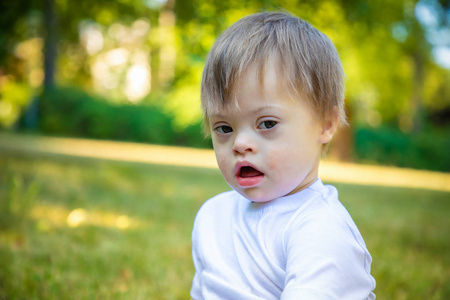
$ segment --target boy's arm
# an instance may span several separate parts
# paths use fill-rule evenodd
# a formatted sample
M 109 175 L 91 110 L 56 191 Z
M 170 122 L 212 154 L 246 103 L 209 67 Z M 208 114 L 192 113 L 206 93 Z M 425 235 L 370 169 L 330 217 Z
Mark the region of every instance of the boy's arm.
M 281 297 L 282 300 L 295 299 L 372 299 L 375 283 L 370 274 L 370 266 L 371 258 L 364 246 L 359 244 L 355 238 L 352 231 L 344 220 L 332 213 L 324 213 L 318 212 L 305 217 L 295 225 L 286 243 L 287 257 L 285 287 Z

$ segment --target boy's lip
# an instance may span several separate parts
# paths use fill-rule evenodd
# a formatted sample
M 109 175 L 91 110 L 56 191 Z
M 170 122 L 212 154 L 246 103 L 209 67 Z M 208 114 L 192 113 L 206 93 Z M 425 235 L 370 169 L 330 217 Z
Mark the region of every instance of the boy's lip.
M 250 187 L 258 185 L 262 180 L 264 177 L 264 173 L 257 169 L 255 166 L 248 162 L 244 161 L 240 161 L 236 163 L 235 168 L 235 177 L 237 182 L 239 186 L 244 187 Z M 260 173 L 260 174 L 254 176 L 246 177 L 242 177 L 241 174 L 241 169 L 244 167 L 250 167 Z

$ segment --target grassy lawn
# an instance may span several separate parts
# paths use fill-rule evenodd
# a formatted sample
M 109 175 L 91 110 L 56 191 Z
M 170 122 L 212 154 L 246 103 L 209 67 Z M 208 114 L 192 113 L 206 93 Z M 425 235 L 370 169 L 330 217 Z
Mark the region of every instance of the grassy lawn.
M 0 152 L 0 299 L 188 299 L 193 270 L 190 249 L 190 235 L 196 211 L 206 199 L 228 188 L 217 170 L 111 162 L 97 160 L 42 156 L 36 157 Z M 450 193 L 421 190 L 336 184 L 340 192 L 341 201 L 346 205 L 360 229 L 373 256 L 372 272 L 377 281 L 377 299 L 450 299 Z

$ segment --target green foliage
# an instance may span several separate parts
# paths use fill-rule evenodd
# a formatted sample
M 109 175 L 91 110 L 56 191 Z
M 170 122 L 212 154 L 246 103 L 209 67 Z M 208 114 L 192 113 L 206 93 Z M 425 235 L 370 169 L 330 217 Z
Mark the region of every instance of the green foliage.
M 217 170 L 110 162 L 88 159 L 73 159 L 44 156 L 8 155 L 0 151 L 0 170 L 6 170 L 1 176 L 8 177 L 32 178 L 37 175 L 41 186 L 33 211 L 33 223 L 21 234 L 0 230 L 0 299 L 66 299 L 70 294 L 70 299 L 187 299 L 194 272 L 191 257 L 191 231 L 196 212 L 206 199 L 229 188 Z M 448 268 L 450 261 L 450 241 L 447 236 L 450 229 L 448 214 L 450 208 L 449 193 L 421 190 L 338 184 L 340 198 L 351 214 L 362 233 L 373 258 L 372 273 L 377 281 L 376 294 L 379 299 L 449 299 Z M 84 209 L 88 216 L 85 222 L 76 227 L 70 227 L 67 222 L 68 213 L 80 208 Z M 122 230 L 107 220 L 124 215 L 138 222 L 139 226 Z M 0 180 L 0 190 L 7 188 L 7 182 Z M 90 219 L 89 215 L 98 215 L 98 219 Z
M 357 129 L 355 133 L 355 152 L 357 160 L 363 162 L 387 164 L 404 167 L 435 170 L 449 172 L 450 170 L 450 157 L 447 150 L 450 149 L 450 129 L 442 130 L 428 130 L 418 134 L 408 133 L 404 133 L 398 129 L 386 127 L 382 127 L 377 129 L 365 128 Z
M 164 113 L 162 108 L 156 106 L 132 105 L 114 105 L 101 98 L 91 96 L 80 90 L 72 88 L 58 88 L 43 95 L 40 104 L 40 130 L 45 134 L 117 140 L 130 141 L 198 147 L 208 147 L 208 141 L 203 140 L 200 121 L 194 125 L 188 126 L 180 130 L 173 122 L 173 116 Z
M 450 106 L 450 70 L 436 64 L 433 60 L 433 52 L 438 45 L 445 46 L 446 41 L 442 38 L 448 25 L 449 4 L 442 0 L 317 1 L 313 0 L 250 0 L 246 1 L 192 0 L 175 1 L 143 0 L 99 1 L 37 0 L 16 0 L 0 4 L 0 44 L 5 45 L 0 51 L 0 62 L 4 62 L 0 68 L 0 127 L 12 128 L 25 109 L 28 100 L 41 90 L 41 81 L 48 69 L 44 67 L 44 52 L 51 47 L 41 47 L 51 39 L 58 39 L 55 76 L 56 82 L 91 91 L 93 86 L 107 101 L 90 96 L 78 90 L 60 89 L 46 95 L 42 101 L 40 127 L 43 133 L 71 136 L 205 147 L 210 145 L 201 139 L 199 98 L 202 69 L 207 55 L 218 35 L 238 19 L 255 12 L 285 9 L 306 20 L 330 37 L 340 54 L 346 75 L 346 101 L 352 109 L 351 122 L 363 126 L 378 126 L 382 124 L 396 124 L 404 130 L 425 128 L 430 122 L 428 110 L 438 114 Z M 400 133 L 399 140 L 408 139 L 412 145 L 404 146 L 384 132 L 375 135 L 383 140 L 374 145 L 366 133 L 362 133 L 362 141 L 356 148 L 360 160 L 405 166 L 449 170 L 447 161 L 438 145 L 446 145 L 439 136 L 439 142 L 428 142 L 428 131 L 417 137 L 405 137 Z M 149 93 L 155 100 L 153 107 L 127 105 L 129 99 L 138 103 L 142 95 L 132 96 L 126 92 L 130 82 L 137 83 L 141 79 L 144 83 L 135 90 Z M 46 32 L 44 24 L 50 19 L 44 15 L 53 4 L 58 34 L 52 37 L 53 31 Z M 395 148 L 412 150 L 413 154 L 390 154 Z M 130 71 L 134 67 L 140 67 L 148 77 Z M 430 14 L 429 21 L 420 18 L 420 12 Z M 123 104 L 115 107 L 105 102 L 114 102 Z
M 7 128 L 11 126 L 15 123 L 26 106 L 30 98 L 30 88 L 24 83 L 16 81 L 8 80 L 6 77 L 0 84 L 0 128 Z

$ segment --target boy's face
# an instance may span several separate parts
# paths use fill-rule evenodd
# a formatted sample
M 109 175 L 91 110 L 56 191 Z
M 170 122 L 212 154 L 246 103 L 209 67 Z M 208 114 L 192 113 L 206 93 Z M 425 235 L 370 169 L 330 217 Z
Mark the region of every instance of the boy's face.
M 275 70 L 271 64 L 267 64 L 262 85 L 257 74 L 257 67 L 250 67 L 241 77 L 241 83 L 232 97 L 236 97 L 238 104 L 238 109 L 222 109 L 216 114 L 209 117 L 212 139 L 218 165 L 225 179 L 232 188 L 248 199 L 255 202 L 267 202 L 286 195 L 292 194 L 305 188 L 315 181 L 318 175 L 318 168 L 323 143 L 328 143 L 334 130 L 330 133 L 309 106 L 304 99 L 292 99 L 277 77 Z

